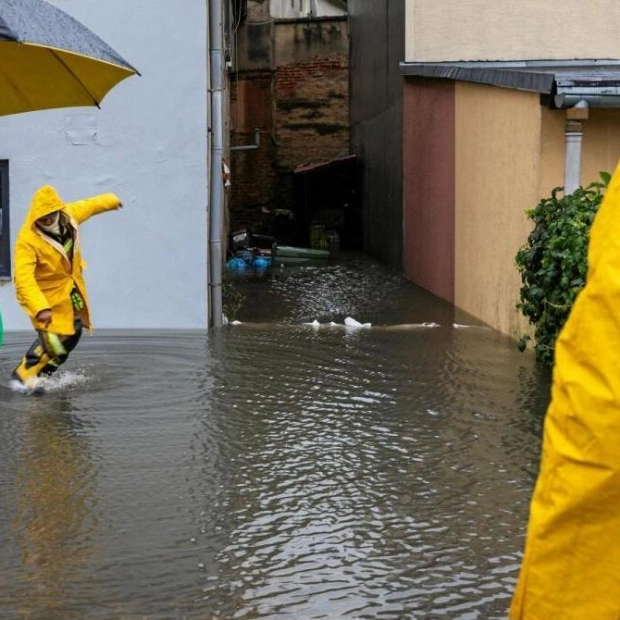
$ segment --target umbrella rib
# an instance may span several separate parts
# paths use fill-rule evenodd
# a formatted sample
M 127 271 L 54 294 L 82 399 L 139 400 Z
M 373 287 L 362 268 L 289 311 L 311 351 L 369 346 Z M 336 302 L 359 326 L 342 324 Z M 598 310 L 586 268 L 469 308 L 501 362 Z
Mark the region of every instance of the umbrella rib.
M 76 82 L 82 89 L 92 100 L 95 106 L 100 109 L 100 103 L 79 78 L 75 73 L 60 56 L 55 50 L 49 49 L 50 52 L 55 59 L 72 75 Z

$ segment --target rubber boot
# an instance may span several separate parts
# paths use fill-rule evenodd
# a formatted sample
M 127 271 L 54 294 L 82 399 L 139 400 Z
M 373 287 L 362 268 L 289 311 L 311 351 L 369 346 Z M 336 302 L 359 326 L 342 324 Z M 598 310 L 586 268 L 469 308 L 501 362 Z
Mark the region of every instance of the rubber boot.
M 35 342 L 12 373 L 12 378 L 25 385 L 31 382 L 42 373 L 47 366 L 54 363 L 52 359 L 44 350 L 40 342 Z

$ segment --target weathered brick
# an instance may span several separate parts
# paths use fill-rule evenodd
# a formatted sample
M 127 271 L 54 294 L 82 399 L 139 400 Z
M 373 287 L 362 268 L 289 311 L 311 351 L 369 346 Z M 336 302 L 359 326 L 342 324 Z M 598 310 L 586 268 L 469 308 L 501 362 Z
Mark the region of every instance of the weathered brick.
M 252 144 L 254 127 L 261 127 L 261 147 L 256 150 L 231 152 L 232 186 L 230 200 L 230 229 L 249 226 L 258 232 L 269 234 L 270 217 L 266 216 L 264 210 L 295 208 L 293 168 L 301 164 L 327 160 L 349 152 L 349 94 L 348 29 L 346 21 L 336 19 L 310 23 L 275 23 L 273 45 L 275 65 L 271 73 L 255 71 L 240 72 L 232 79 L 231 102 L 231 145 Z M 265 41 L 256 44 L 264 47 Z

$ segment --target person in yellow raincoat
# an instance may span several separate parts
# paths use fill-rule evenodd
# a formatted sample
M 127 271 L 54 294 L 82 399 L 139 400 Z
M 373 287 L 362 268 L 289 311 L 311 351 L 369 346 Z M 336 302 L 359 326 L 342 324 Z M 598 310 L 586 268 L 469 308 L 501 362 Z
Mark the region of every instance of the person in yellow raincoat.
M 89 302 L 83 274 L 85 264 L 82 258 L 78 226 L 93 215 L 122 207 L 122 203 L 116 195 L 108 193 L 71 203 L 64 203 L 52 186 L 46 185 L 36 191 L 26 218 L 16 240 L 14 257 L 15 281 L 17 300 L 30 318 L 37 333 L 37 338 L 13 372 L 12 377 L 20 383 L 30 387 L 40 375 L 51 375 L 68 357 L 79 341 L 83 328 L 91 329 Z
M 545 418 L 541 466 L 530 508 L 530 516 L 523 561 L 510 612 L 510 620 L 620 620 L 620 164 L 616 169 L 590 231 L 587 279 L 556 342 L 551 401 Z

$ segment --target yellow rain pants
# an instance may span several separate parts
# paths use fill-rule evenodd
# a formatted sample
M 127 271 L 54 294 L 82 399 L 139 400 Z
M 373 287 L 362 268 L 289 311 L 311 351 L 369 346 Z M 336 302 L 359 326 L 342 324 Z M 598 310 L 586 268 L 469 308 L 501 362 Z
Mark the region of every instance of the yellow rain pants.
M 620 167 L 618 165 L 590 232 L 587 283 L 577 299 L 556 344 L 556 355 L 550 403 L 545 420 L 541 467 L 531 504 L 524 559 L 510 612 L 510 620 L 620 620 Z

